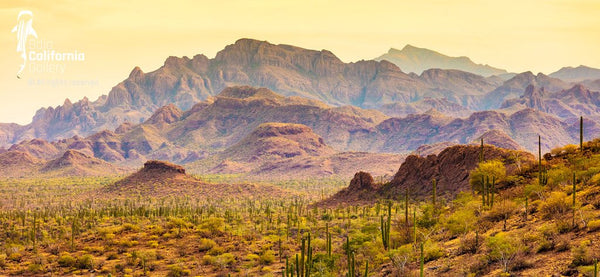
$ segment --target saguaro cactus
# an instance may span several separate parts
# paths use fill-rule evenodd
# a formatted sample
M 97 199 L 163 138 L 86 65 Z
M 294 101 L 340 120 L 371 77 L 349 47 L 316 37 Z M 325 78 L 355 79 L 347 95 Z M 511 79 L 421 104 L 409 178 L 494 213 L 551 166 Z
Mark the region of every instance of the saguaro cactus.
M 387 220 L 384 220 L 384 216 L 382 215 L 380 219 L 380 225 L 382 238 L 382 242 L 385 250 L 388 250 L 390 241 L 391 218 L 391 208 L 392 204 L 391 201 L 388 205 L 388 211 Z
M 574 172 L 573 171 L 572 178 L 573 178 L 572 183 L 573 188 L 572 189 L 572 225 L 574 229 L 575 227 L 575 219 L 576 201 L 576 176 Z
M 432 203 L 435 210 L 436 205 L 437 189 L 437 182 L 435 178 L 433 178 L 432 181 Z
M 406 187 L 405 194 L 405 224 L 408 229 L 408 224 L 409 218 L 408 220 L 409 208 L 409 202 L 408 191 L 408 187 Z
M 583 118 L 581 115 L 580 120 L 580 149 L 582 153 L 583 151 Z
M 420 277 L 423 277 L 424 275 L 424 247 L 423 242 L 421 242 L 420 247 Z
M 484 160 L 484 145 L 483 138 L 481 138 L 480 152 L 479 161 L 481 164 Z

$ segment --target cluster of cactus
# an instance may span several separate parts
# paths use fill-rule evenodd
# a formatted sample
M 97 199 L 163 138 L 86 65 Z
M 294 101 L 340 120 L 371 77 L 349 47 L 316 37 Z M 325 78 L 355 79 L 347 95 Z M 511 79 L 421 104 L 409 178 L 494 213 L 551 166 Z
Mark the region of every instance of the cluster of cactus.
M 482 183 L 482 204 L 484 207 L 488 207 L 492 208 L 494 204 L 495 184 L 495 176 L 492 176 L 491 183 L 489 176 L 482 176 L 481 185 Z
M 312 253 L 311 238 L 310 233 L 308 233 L 307 238 L 302 238 L 301 243 L 301 250 L 300 254 L 295 254 L 295 264 L 291 265 L 290 266 L 289 261 L 286 257 L 286 269 L 282 272 L 284 277 L 291 277 L 295 276 L 300 277 L 309 277 L 312 269 L 313 263 Z
M 354 254 L 350 247 L 349 236 L 347 236 L 346 239 L 346 252 L 347 258 L 348 270 L 347 277 L 354 277 L 355 275 L 355 263 Z
M 384 216 L 382 215 L 381 214 L 380 221 L 380 226 L 382 238 L 382 242 L 385 250 L 389 249 L 390 242 L 391 212 L 392 202 L 388 203 L 388 212 L 387 219 L 384 220 Z

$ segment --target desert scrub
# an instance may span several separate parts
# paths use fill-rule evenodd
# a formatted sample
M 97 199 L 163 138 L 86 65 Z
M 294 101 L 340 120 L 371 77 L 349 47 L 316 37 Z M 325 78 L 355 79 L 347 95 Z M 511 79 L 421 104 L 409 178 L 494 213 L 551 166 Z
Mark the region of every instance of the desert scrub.
M 59 266 L 64 267 L 70 268 L 75 266 L 76 264 L 76 259 L 68 253 L 66 252 L 62 252 L 64 253 L 61 253 L 57 261 L 59 265 Z
M 92 256 L 88 254 L 84 254 L 86 255 L 83 255 L 76 260 L 75 267 L 79 269 L 86 269 L 90 270 L 94 269 L 94 261 Z
M 501 200 L 500 202 L 499 200 L 495 206 L 487 212 L 485 218 L 490 221 L 496 222 L 504 220 L 510 217 L 515 212 L 517 208 L 517 204 L 514 202 L 510 200 Z
M 501 232 L 493 236 L 487 237 L 486 243 L 489 250 L 488 255 L 490 261 L 496 261 L 500 263 L 505 273 L 509 271 L 509 267 L 516 257 L 520 254 L 521 250 L 521 243 L 518 238 L 511 234 L 505 232 Z
M 587 226 L 589 231 L 596 231 L 600 230 L 600 219 L 595 219 L 597 220 L 592 220 L 588 222 Z
M 213 240 L 208 238 L 203 238 L 199 240 L 198 250 L 201 251 L 206 251 L 210 250 L 218 244 Z
M 594 262 L 593 257 L 591 252 L 590 249 L 591 242 L 589 240 L 585 240 L 579 243 L 579 245 L 572 249 L 572 264 L 575 266 L 581 266 L 590 265 Z
M 571 210 L 571 206 L 570 199 L 565 192 L 558 191 L 553 191 L 546 200 L 541 202 L 539 209 L 542 216 L 546 219 L 551 219 L 564 214 Z
M 190 276 L 191 273 L 190 270 L 186 269 L 179 265 L 171 265 L 168 267 L 168 271 L 167 276 L 170 277 L 175 277 Z

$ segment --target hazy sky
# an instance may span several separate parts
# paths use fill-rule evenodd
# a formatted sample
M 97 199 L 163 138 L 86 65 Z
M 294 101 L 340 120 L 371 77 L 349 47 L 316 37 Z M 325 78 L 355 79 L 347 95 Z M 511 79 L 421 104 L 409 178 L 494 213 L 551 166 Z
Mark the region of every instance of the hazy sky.
M 3 65 L 0 69 L 0 122 L 29 123 L 35 111 L 42 106 L 57 106 L 68 97 L 74 102 L 85 96 L 93 100 L 127 77 L 133 66 L 140 66 L 144 72 L 152 71 L 161 66 L 167 56 L 191 56 L 201 53 L 211 58 L 220 50 L 240 38 L 252 38 L 293 45 L 316 50 L 328 49 L 346 62 L 376 58 L 391 47 L 400 48 L 407 44 L 432 49 L 451 56 L 468 56 L 477 63 L 488 64 L 515 72 L 528 71 L 550 73 L 564 66 L 577 66 L 581 64 L 600 68 L 600 1 L 556 0 L 532 1 L 525 0 L 483 1 L 470 0 L 430 1 L 325 1 L 319 0 L 285 1 L 281 0 L 269 1 L 231 0 L 167 1 L 74 1 L 66 0 L 44 1 L 12 1 L 0 1 L 0 55 Z M 64 73 L 33 72 L 27 67 L 21 79 L 17 79 L 16 74 L 23 60 L 16 51 L 17 35 L 11 31 L 17 23 L 17 16 L 21 10 L 31 10 L 33 14 L 33 27 L 43 44 L 35 46 L 41 49 L 53 49 L 57 52 L 85 52 L 85 61 L 60 63 L 50 62 L 53 66 L 60 64 L 66 65 Z

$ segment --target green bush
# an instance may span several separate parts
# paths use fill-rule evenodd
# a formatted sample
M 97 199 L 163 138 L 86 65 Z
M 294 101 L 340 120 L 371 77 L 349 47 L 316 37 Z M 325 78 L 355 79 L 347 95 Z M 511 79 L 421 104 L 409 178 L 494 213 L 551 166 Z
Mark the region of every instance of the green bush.
M 206 238 L 202 238 L 200 241 L 199 246 L 199 251 L 206 251 L 211 249 L 217 245 L 217 244 L 214 240 Z
M 189 270 L 185 269 L 178 265 L 170 265 L 168 268 L 169 272 L 168 270 L 167 276 L 170 277 L 176 277 L 189 276 L 191 272 Z
M 94 265 L 92 256 L 88 254 L 87 254 L 78 258 L 75 266 L 79 269 L 87 269 L 92 270 Z
M 540 204 L 540 212 L 544 218 L 548 219 L 553 218 L 558 215 L 562 215 L 571 209 L 571 205 L 570 198 L 565 194 L 567 193 L 557 191 L 553 191 L 547 199 Z
M 260 256 L 260 262 L 265 265 L 269 265 L 273 263 L 275 260 L 275 256 L 273 251 L 271 250 L 265 250 Z
M 576 266 L 580 266 L 589 265 L 593 263 L 593 259 L 592 255 L 589 250 L 591 242 L 586 240 L 584 241 L 583 241 L 576 247 L 572 250 L 572 264 Z
M 595 231 L 600 230 L 600 220 L 591 220 L 587 225 L 589 231 Z
M 76 263 L 76 259 L 69 254 L 67 253 L 62 253 L 59 257 L 57 261 L 60 267 L 74 267 Z

